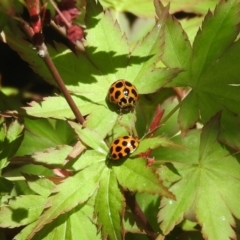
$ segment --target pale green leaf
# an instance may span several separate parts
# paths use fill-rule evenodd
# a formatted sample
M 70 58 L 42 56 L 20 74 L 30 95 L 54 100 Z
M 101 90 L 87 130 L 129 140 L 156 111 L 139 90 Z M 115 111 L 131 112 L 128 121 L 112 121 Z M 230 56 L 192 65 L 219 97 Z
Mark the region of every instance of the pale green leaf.
M 115 124 L 117 120 L 118 116 L 115 112 L 109 111 L 109 109 L 104 107 L 100 107 L 100 105 L 96 110 L 89 114 L 84 123 L 84 127 L 91 129 L 93 129 L 98 133 L 100 137 L 105 138 L 107 134 L 108 134 L 110 129 L 112 129 Z
M 4 206 L 1 207 L 0 212 L 0 226 L 4 228 L 12 228 L 16 227 L 23 226 L 37 220 L 43 209 L 47 199 L 46 198 L 42 196 L 32 195 L 23 195 L 10 200 L 8 204 Z
M 101 153 L 105 154 L 108 152 L 108 148 L 105 142 L 104 141 L 96 131 L 87 128 L 83 128 L 78 124 L 73 122 L 69 122 L 71 126 L 75 131 L 78 135 L 82 142 L 93 149 Z
M 76 160 L 72 160 L 67 163 L 69 164 L 66 164 L 66 168 L 70 168 L 76 170 L 80 170 L 86 168 L 86 167 L 96 163 L 96 164 L 100 162 L 105 162 L 106 160 L 106 155 L 99 152 L 95 150 L 90 150 L 90 149 L 88 150 L 83 152 Z
M 60 240 L 73 239 L 77 239 L 80 237 L 84 240 L 88 240 L 93 239 L 100 240 L 100 235 L 97 230 L 96 226 L 94 224 L 91 219 L 93 212 L 92 207 L 88 205 L 83 205 L 85 206 L 80 206 L 75 208 L 69 212 L 65 213 L 61 215 L 56 219 L 52 222 L 44 227 L 43 229 L 36 233 L 32 240 L 47 240 L 56 239 Z M 31 229 L 34 225 L 32 224 L 25 228 L 16 236 L 15 236 L 14 240 L 26 240 L 29 233 L 30 233 Z
M 74 119 L 75 117 L 65 98 L 61 97 L 62 96 L 59 96 L 55 97 L 50 97 L 44 98 L 44 99 L 41 103 L 33 102 L 30 103 L 30 107 L 26 107 L 22 108 L 26 111 L 26 114 L 36 117 L 47 118 L 64 119 L 62 120 L 69 119 Z M 88 114 L 96 108 L 96 106 L 88 101 L 76 96 L 72 96 L 73 100 L 77 106 L 80 110 L 83 116 L 84 115 Z
M 42 152 L 35 152 L 31 157 L 31 161 L 35 163 L 42 164 L 49 167 L 54 168 L 63 166 L 67 157 L 71 151 L 72 149 L 72 147 L 67 145 L 59 145 L 54 148 L 50 148 L 46 149 Z
M 102 8 L 93 1 L 89 1 L 87 5 L 87 12 L 85 21 L 87 26 L 87 37 L 86 37 L 88 45 L 86 49 L 90 59 L 94 64 L 101 72 L 109 82 L 109 84 L 121 78 L 124 78 L 126 66 L 127 66 L 128 62 L 129 46 L 128 48 L 126 37 L 122 35 L 121 31 L 117 22 L 115 22 L 109 11 L 102 13 Z
M 120 214 L 123 212 L 124 204 L 124 199 L 122 194 L 119 188 L 116 177 L 114 173 L 111 169 L 106 168 L 102 175 L 102 179 L 101 177 L 99 188 L 96 197 L 95 207 L 95 211 L 97 215 L 97 220 L 98 224 L 101 229 L 103 239 L 107 238 L 112 239 L 121 239 L 122 225 Z
M 27 183 L 30 189 L 34 191 L 36 193 L 42 196 L 47 197 L 48 197 L 55 186 L 55 184 L 51 181 L 46 178 L 40 178 L 37 176 L 30 175 L 24 174 L 24 176 L 27 181 Z
M 37 232 L 42 229 L 45 225 L 49 223 L 60 215 L 71 210 L 79 204 L 86 202 L 95 192 L 99 185 L 99 180 L 101 176 L 101 172 L 104 165 L 100 163 L 101 164 L 95 164 L 77 173 L 73 176 L 66 179 L 63 183 L 59 185 L 54 189 L 53 194 L 48 200 L 45 206 L 46 209 L 37 222 L 35 227 L 32 230 L 27 239 L 31 239 L 35 234 Z

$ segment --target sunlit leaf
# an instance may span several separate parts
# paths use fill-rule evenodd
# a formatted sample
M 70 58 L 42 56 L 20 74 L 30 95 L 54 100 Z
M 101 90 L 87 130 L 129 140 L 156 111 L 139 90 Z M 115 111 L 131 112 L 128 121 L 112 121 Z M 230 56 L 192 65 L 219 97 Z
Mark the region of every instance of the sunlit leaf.
M 115 174 L 110 169 L 106 169 L 103 173 L 100 181 L 100 185 L 97 193 L 95 207 L 95 211 L 97 215 L 97 221 L 102 233 L 103 239 L 107 238 L 107 235 L 111 239 L 121 239 L 122 226 L 121 217 L 120 215 L 123 211 L 124 203 L 124 199 L 117 182 Z
M 170 192 L 169 192 L 167 188 L 163 186 L 161 182 L 155 174 L 154 174 L 152 169 L 148 167 L 146 167 L 146 161 L 140 158 L 137 158 L 133 160 L 127 160 L 122 164 L 119 166 L 114 166 L 113 169 L 121 186 L 128 189 L 128 190 L 133 191 L 145 192 L 153 194 L 158 194 L 162 196 L 165 196 L 169 198 L 174 199 L 174 195 Z
M 71 210 L 79 204 L 86 202 L 94 193 L 98 187 L 99 183 L 99 180 L 103 166 L 102 164 L 95 164 L 79 172 L 73 176 L 68 178 L 61 184 L 56 187 L 53 192 L 54 194 L 49 198 L 45 207 L 46 209 L 37 222 L 36 225 L 31 232 L 28 237 L 28 239 L 35 235 L 35 233 L 42 229 L 44 226 L 60 215 Z
M 23 195 L 9 201 L 10 202 L 6 205 L 1 207 L 0 210 L 0 226 L 4 228 L 12 228 L 26 225 L 38 219 L 39 216 L 43 209 L 46 202 L 46 198 L 42 196 L 34 195 Z

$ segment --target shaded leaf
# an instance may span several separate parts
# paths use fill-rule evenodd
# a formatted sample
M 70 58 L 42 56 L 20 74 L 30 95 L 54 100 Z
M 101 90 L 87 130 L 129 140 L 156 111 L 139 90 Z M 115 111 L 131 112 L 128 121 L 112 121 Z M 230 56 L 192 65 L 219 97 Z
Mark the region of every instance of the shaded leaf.
M 59 145 L 68 144 L 69 145 L 76 141 L 76 137 L 72 129 L 66 121 L 61 121 L 41 119 L 37 119 L 33 120 L 31 119 L 25 118 L 24 122 L 25 126 L 25 132 L 23 141 L 16 155 L 20 156 L 25 155 L 30 155 L 36 152 L 42 151 L 47 148 L 56 147 L 54 146 Z
M 10 193 L 11 189 L 12 191 L 13 186 L 14 186 L 12 182 L 5 178 L 1 177 L 0 178 L 0 195 L 3 195 L 7 193 Z
M 164 159 L 170 159 L 172 166 L 169 170 L 174 171 L 174 175 L 168 175 L 170 181 L 176 181 L 175 175 L 181 176 L 181 180 L 174 183 L 170 189 L 176 196 L 177 201 L 172 201 L 163 197 L 161 203 L 161 209 L 159 213 L 159 220 L 161 229 L 164 235 L 168 234 L 173 228 L 177 224 L 183 220 L 185 214 L 192 214 L 196 215 L 198 223 L 202 226 L 202 233 L 205 238 L 212 239 L 227 239 L 234 238 L 235 234 L 231 226 L 235 224 L 233 215 L 239 219 L 240 213 L 238 206 L 238 202 L 240 186 L 239 182 L 240 176 L 240 166 L 235 156 L 230 154 L 228 150 L 217 141 L 219 126 L 219 115 L 216 115 L 213 119 L 204 126 L 201 136 L 199 135 L 199 131 L 192 131 L 184 138 L 182 144 L 189 149 L 182 152 L 178 150 L 171 152 L 167 148 L 155 153 L 159 157 L 164 155 Z M 177 140 L 181 142 L 180 138 Z
M 202 30 L 199 30 L 194 42 L 193 47 L 193 51 L 192 68 L 194 76 L 193 83 L 189 82 L 190 86 L 195 85 L 199 78 L 202 73 L 206 72 L 207 68 L 211 68 L 212 63 L 216 62 L 227 49 L 233 42 L 237 36 L 239 32 L 239 9 L 240 11 L 239 1 L 235 0 L 229 2 L 221 1 L 214 11 L 214 17 L 210 11 L 206 16 L 202 25 Z

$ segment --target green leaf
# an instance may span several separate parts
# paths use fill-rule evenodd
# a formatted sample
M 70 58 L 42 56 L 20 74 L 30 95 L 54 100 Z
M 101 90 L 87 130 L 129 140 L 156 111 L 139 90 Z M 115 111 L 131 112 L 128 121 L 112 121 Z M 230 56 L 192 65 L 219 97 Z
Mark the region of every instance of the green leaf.
M 0 140 L 1 138 L 0 147 L 0 169 L 4 168 L 7 164 L 7 160 L 14 156 L 16 152 L 22 141 L 23 133 L 23 125 L 18 122 L 15 119 L 7 128 L 4 122 L 0 123 L 0 128 L 2 129 L 0 133 Z
M 199 115 L 198 94 L 195 92 L 197 91 L 192 90 L 186 97 L 184 101 L 182 103 L 181 107 L 179 111 L 178 119 L 180 124 L 180 128 L 183 130 L 190 128 L 188 127 L 193 127 L 195 124 L 199 119 Z M 213 109 L 212 107 L 205 103 L 205 108 Z
M 109 109 L 104 107 L 100 107 L 100 105 L 96 110 L 89 114 L 84 123 L 84 127 L 91 129 L 93 129 L 101 136 L 99 137 L 105 138 L 107 134 L 108 134 L 110 129 L 112 129 L 115 124 L 117 120 L 118 116 L 115 112 L 109 111 Z
M 126 38 L 121 32 L 120 28 L 117 22 L 114 22 L 113 18 L 110 12 L 106 11 L 105 13 L 102 13 L 102 10 L 99 4 L 98 5 L 93 1 L 88 1 L 87 8 L 86 20 L 87 30 L 87 37 L 88 46 L 86 49 L 89 57 L 92 63 L 100 69 L 102 73 L 108 81 L 109 87 L 110 84 L 118 79 L 123 78 L 128 63 L 128 59 L 129 49 Z
M 133 83 L 137 88 L 140 94 L 143 89 L 138 89 L 138 85 L 135 83 L 139 83 L 141 78 L 143 82 L 148 82 L 148 83 L 152 81 L 152 77 L 149 78 L 151 79 L 146 79 L 146 75 L 150 74 L 154 69 L 155 71 L 155 65 L 160 59 L 162 52 L 164 41 L 164 40 L 163 36 L 164 32 L 162 27 L 163 21 L 162 19 L 157 22 L 156 23 L 153 29 L 149 32 L 145 38 L 144 38 L 139 42 L 138 42 L 132 51 L 130 56 L 128 68 L 126 69 L 125 78 L 128 79 L 133 79 Z M 141 56 L 141 58 L 145 58 L 143 63 L 141 64 L 140 65 L 140 61 L 136 62 L 135 62 L 137 57 L 138 57 Z M 152 75 L 154 77 L 155 77 L 153 73 Z
M 121 239 L 122 225 L 121 218 L 120 214 L 123 212 L 124 206 L 124 199 L 122 194 L 119 188 L 116 177 L 114 173 L 111 169 L 106 168 L 102 175 L 102 179 L 101 177 L 99 188 L 96 197 L 95 207 L 95 211 L 97 215 L 97 221 L 100 228 L 101 226 L 102 238 L 104 239 L 108 238 L 111 239 Z
M 4 206 L 1 207 L 0 212 L 0 226 L 4 228 L 12 228 L 26 225 L 38 219 L 38 218 L 41 213 L 46 202 L 46 198 L 42 196 L 32 195 L 23 195 L 10 200 L 8 204 Z
M 5 178 L 1 177 L 0 178 L 0 195 L 3 195 L 7 193 L 11 193 L 9 192 L 11 191 L 13 187 L 13 183 Z
M 171 83 L 175 84 L 179 81 L 185 80 L 189 78 L 189 71 L 186 71 L 186 69 L 189 69 L 191 58 L 192 51 L 190 43 L 186 34 L 183 30 L 179 22 L 168 13 L 168 7 L 164 8 L 160 1 L 156 0 L 155 3 L 157 11 L 158 17 L 161 18 L 164 13 L 166 17 L 164 24 L 164 33 L 165 31 L 164 38 L 165 42 L 164 47 L 162 58 L 163 63 L 169 67 L 174 68 L 183 69 L 183 72 L 178 75 L 169 85 L 171 85 Z
M 96 131 L 86 128 L 81 128 L 83 127 L 78 124 L 73 122 L 68 122 L 78 135 L 82 142 L 93 149 L 101 153 L 106 154 L 107 154 L 108 150 L 108 148 L 106 144 Z
M 100 162 L 105 162 L 106 160 L 106 155 L 94 150 L 90 150 L 90 149 L 80 155 L 76 160 L 72 160 L 70 161 L 66 164 L 66 168 L 68 168 L 76 170 L 80 170 L 85 168 L 93 164 L 96 164 Z
M 155 92 L 160 89 L 159 88 L 163 87 L 175 77 L 177 76 L 180 71 L 179 69 L 170 69 L 163 68 L 159 69 L 156 69 L 150 72 L 148 72 L 144 74 L 140 77 L 135 80 L 134 83 L 137 87 L 138 90 L 140 94 L 146 94 Z
M 79 204 L 86 202 L 95 192 L 99 185 L 99 178 L 101 177 L 101 173 L 103 166 L 101 163 L 90 166 L 79 172 L 73 176 L 68 178 L 61 184 L 56 187 L 53 192 L 54 195 L 49 198 L 45 207 L 46 209 L 37 222 L 35 226 L 27 238 L 29 239 L 35 235 L 35 233 L 42 229 L 45 225 L 49 223 L 54 219 L 65 212 L 69 211 Z
M 195 215 L 199 224 L 202 226 L 202 233 L 205 238 L 212 239 L 227 239 L 234 238 L 235 234 L 231 226 L 235 225 L 233 215 L 238 219 L 240 215 L 238 204 L 240 185 L 239 181 L 240 177 L 240 166 L 235 155 L 231 155 L 227 149 L 217 141 L 219 129 L 219 114 L 214 117 L 204 127 L 200 136 L 198 131 L 192 131 L 183 139 L 182 144 L 189 149 L 181 152 L 178 150 L 171 152 L 167 148 L 155 153 L 159 157 L 164 156 L 164 159 L 171 161 L 172 166 L 169 171 L 175 170 L 172 179 L 175 182 L 170 189 L 176 196 L 176 201 L 172 201 L 163 197 L 161 204 L 161 209 L 159 213 L 159 220 L 161 229 L 164 235 L 168 234 L 173 228 L 177 224 L 182 221 L 185 215 Z M 176 182 L 175 175 L 181 176 L 181 180 Z M 178 136 L 178 142 L 181 142 L 181 138 Z M 171 176 L 168 180 L 171 181 Z
M 164 137 L 155 137 L 153 138 L 147 138 L 140 141 L 140 144 L 136 151 L 134 151 L 131 155 L 131 156 L 135 156 L 141 153 L 143 153 L 150 149 L 155 149 L 161 146 L 168 147 L 176 147 L 177 145 L 168 139 Z
M 32 240 L 36 240 L 65 239 L 78 239 L 80 236 L 82 240 L 86 240 L 93 239 L 100 240 L 100 234 L 98 234 L 97 228 L 91 220 L 93 212 L 92 207 L 86 204 L 83 206 L 81 205 L 76 207 L 72 210 L 59 216 L 59 217 L 49 224 L 44 227 L 43 229 L 36 233 Z M 17 236 L 15 236 L 14 240 L 26 240 L 29 233 L 30 233 L 31 229 L 34 225 L 32 224 L 23 229 Z
M 231 148 L 236 149 L 240 149 L 240 141 L 239 143 L 240 135 L 240 118 L 234 114 L 227 112 L 226 114 L 224 110 L 221 115 L 221 129 L 218 139 L 231 147 Z
M 105 7 L 103 8 L 113 8 L 118 11 L 121 12 L 126 12 L 124 11 L 130 12 L 135 15 L 137 16 L 146 17 L 154 17 L 154 9 L 153 5 L 150 1 L 146 0 L 130 0 L 132 1 L 124 0 L 120 1 L 114 0 L 110 1 L 106 0 L 100 0 L 101 4 Z
M 239 80 L 239 68 L 238 66 L 239 56 L 238 52 L 240 48 L 240 44 L 239 40 L 235 42 L 234 41 L 239 31 L 238 26 L 240 22 L 238 15 L 240 8 L 238 1 L 221 1 L 215 10 L 214 15 L 209 12 L 204 21 L 202 26 L 202 30 L 198 32 L 197 36 L 194 42 L 191 65 L 191 67 L 185 70 L 191 72 L 191 78 L 178 82 L 178 86 L 191 86 L 192 90 L 186 98 L 182 102 L 179 117 L 179 122 L 183 130 L 190 128 L 198 119 L 200 114 L 203 123 L 205 123 L 214 115 L 218 112 L 224 110 L 238 114 L 240 113 L 238 106 Z M 230 121 L 234 122 L 234 118 Z
M 27 183 L 30 189 L 34 191 L 36 193 L 42 196 L 47 197 L 48 197 L 55 186 L 55 184 L 51 181 L 46 178 L 40 178 L 37 176 L 30 175 L 24 174 L 24 176 L 27 181 Z
M 117 177 L 117 179 L 120 185 L 125 188 L 129 189 L 130 191 L 147 192 L 145 193 L 158 194 L 173 199 L 175 198 L 173 194 L 165 187 L 162 184 L 151 168 L 146 167 L 146 161 L 140 158 L 137 158 L 133 160 L 128 160 L 119 166 L 113 166 L 113 169 Z
M 42 119 L 32 120 L 25 117 L 25 132 L 23 142 L 18 150 L 16 155 L 30 155 L 36 152 L 42 151 L 47 148 L 56 147 L 55 145 L 72 144 L 76 141 L 76 137 L 72 129 L 66 121 L 59 121 Z
M 30 107 L 23 107 L 23 108 L 26 112 L 26 114 L 31 116 L 45 118 L 49 118 L 60 119 L 65 120 L 66 118 L 70 119 L 74 119 L 75 117 L 66 100 L 66 99 L 60 96 L 56 96 L 58 97 L 48 97 L 43 99 L 45 100 L 41 102 L 41 104 L 36 102 L 32 102 L 30 103 Z M 96 106 L 81 98 L 76 96 L 72 96 L 73 100 L 82 113 L 82 115 L 86 115 L 88 114 L 96 108 Z
M 202 25 L 202 31 L 200 30 L 197 35 L 194 42 L 193 46 L 193 50 L 192 69 L 194 77 L 189 84 L 191 86 L 195 85 L 202 73 L 204 73 L 207 69 L 211 69 L 211 65 L 218 60 L 221 56 L 233 42 L 237 36 L 239 32 L 239 26 L 238 28 L 239 20 L 238 15 L 240 10 L 239 1 L 235 0 L 231 1 L 221 1 L 214 11 L 214 17 L 210 11 L 207 15 Z
M 36 152 L 31 156 L 31 160 L 30 161 L 34 163 L 42 164 L 44 165 L 52 168 L 61 167 L 65 164 L 65 161 L 72 149 L 72 147 L 67 145 L 59 145 L 54 148 L 50 148 L 46 149 L 42 152 Z

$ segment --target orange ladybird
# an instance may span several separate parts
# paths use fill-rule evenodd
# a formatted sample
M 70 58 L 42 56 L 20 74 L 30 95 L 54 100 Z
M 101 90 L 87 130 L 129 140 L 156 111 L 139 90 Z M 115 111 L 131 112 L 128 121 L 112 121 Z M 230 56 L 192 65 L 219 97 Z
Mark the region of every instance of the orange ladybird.
M 113 141 L 110 147 L 110 151 L 109 156 L 112 160 L 118 160 L 127 156 L 134 152 L 137 148 L 139 144 L 139 140 L 138 139 L 131 136 L 123 136 L 118 138 Z
M 138 93 L 136 87 L 131 83 L 125 80 L 121 79 L 112 84 L 109 89 L 108 96 L 109 101 L 116 104 L 120 107 L 121 110 L 126 110 L 127 112 L 130 108 L 131 111 L 135 106 L 136 102 L 138 99 Z

